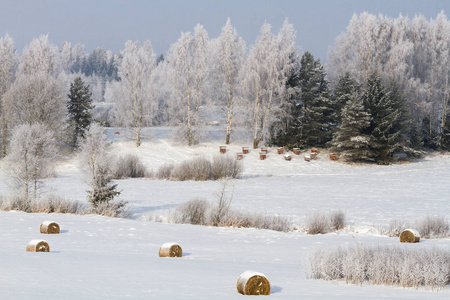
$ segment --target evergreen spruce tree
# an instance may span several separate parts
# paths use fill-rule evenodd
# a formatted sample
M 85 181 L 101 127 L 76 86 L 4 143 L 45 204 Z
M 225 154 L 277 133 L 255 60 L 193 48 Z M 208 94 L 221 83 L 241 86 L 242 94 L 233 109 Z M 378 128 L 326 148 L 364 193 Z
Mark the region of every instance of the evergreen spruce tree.
M 302 105 L 301 109 L 300 126 L 298 135 L 301 146 L 311 145 L 312 146 L 320 146 L 331 140 L 332 135 L 331 128 L 332 105 L 329 91 L 328 82 L 325 78 L 326 74 L 319 60 L 314 60 L 314 57 L 308 51 L 302 56 L 301 63 L 300 75 L 301 99 Z
M 348 101 L 352 99 L 354 93 L 360 94 L 360 87 L 358 83 L 352 78 L 348 72 L 339 77 L 333 91 L 334 93 L 332 100 L 333 100 L 333 109 L 334 111 L 332 116 L 332 120 L 334 127 L 339 126 L 342 122 L 342 108 L 346 105 Z
M 70 92 L 68 95 L 69 100 L 68 101 L 67 106 L 69 117 L 69 127 L 71 139 L 71 143 L 73 147 L 78 146 L 78 142 L 80 138 L 84 138 L 85 132 L 91 123 L 92 119 L 91 111 L 94 107 L 92 104 L 92 100 L 91 98 L 92 94 L 89 90 L 89 85 L 85 85 L 81 78 L 82 77 L 77 77 L 71 85 L 70 88 Z
M 109 170 L 107 166 L 98 165 L 96 172 L 95 181 L 95 185 L 94 194 L 92 191 L 88 191 L 89 195 L 89 200 L 94 210 L 102 203 L 108 203 L 113 200 L 113 198 L 120 195 L 120 192 L 116 190 L 118 184 L 112 184 L 112 177 Z
M 369 114 L 364 111 L 364 107 L 361 100 L 360 101 L 359 96 L 355 91 L 350 96 L 350 98 L 342 109 L 341 114 L 342 123 L 334 135 L 332 145 L 335 150 L 339 151 L 342 157 L 349 161 L 372 161 L 373 154 L 370 148 L 370 136 L 363 133 L 365 129 L 369 127 L 371 118 Z
M 366 88 L 363 94 L 363 101 L 366 111 L 371 115 L 372 119 L 370 124 L 365 133 L 370 135 L 370 147 L 372 151 L 373 159 L 377 163 L 382 164 L 389 163 L 392 159 L 392 155 L 394 151 L 398 146 L 398 140 L 401 132 L 400 128 L 396 126 L 399 122 L 401 114 L 398 109 L 396 104 L 389 92 L 387 92 L 380 79 L 375 73 L 368 78 L 366 85 Z

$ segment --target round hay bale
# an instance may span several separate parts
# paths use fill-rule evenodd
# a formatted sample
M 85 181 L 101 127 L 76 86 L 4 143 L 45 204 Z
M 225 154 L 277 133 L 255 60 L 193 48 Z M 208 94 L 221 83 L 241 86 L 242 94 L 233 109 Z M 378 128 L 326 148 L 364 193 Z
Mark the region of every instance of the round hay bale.
M 60 227 L 56 222 L 52 221 L 44 221 L 40 226 L 40 233 L 49 234 L 59 234 L 60 232 Z
M 400 235 L 400 242 L 405 243 L 413 243 L 420 242 L 420 235 L 417 230 L 411 229 L 405 229 Z
M 270 295 L 271 288 L 270 283 L 264 274 L 248 270 L 243 273 L 239 276 L 237 283 L 237 288 L 238 292 L 244 295 Z
M 159 257 L 182 257 L 182 248 L 176 243 L 165 243 L 160 247 L 159 252 Z
M 47 242 L 44 240 L 34 239 L 36 240 L 32 240 L 27 244 L 26 251 L 31 252 L 50 252 L 50 248 Z

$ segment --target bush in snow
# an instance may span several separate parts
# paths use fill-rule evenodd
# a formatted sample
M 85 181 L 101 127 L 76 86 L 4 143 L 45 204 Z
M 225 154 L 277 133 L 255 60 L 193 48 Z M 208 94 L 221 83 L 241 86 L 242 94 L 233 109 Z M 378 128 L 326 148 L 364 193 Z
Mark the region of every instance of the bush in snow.
M 306 218 L 306 223 L 305 227 L 308 234 L 319 234 L 319 233 L 323 234 L 328 232 L 342 229 L 345 225 L 345 215 L 342 211 L 338 210 L 338 211 L 331 212 L 327 214 L 319 212 L 316 212 Z
M 289 218 L 280 216 L 270 216 L 254 213 L 246 213 L 231 208 L 232 196 L 227 193 L 227 181 L 225 181 L 221 189 L 217 195 L 218 199 L 216 203 L 211 203 L 203 199 L 193 199 L 177 207 L 172 217 L 173 222 L 178 223 L 184 223 L 198 225 L 225 227 L 225 226 L 267 229 L 286 232 L 293 230 L 293 224 Z
M 444 217 L 430 216 L 430 215 L 425 217 L 417 222 L 417 228 L 422 238 L 445 238 L 450 237 L 450 225 L 448 221 Z
M 31 199 L 22 194 L 6 197 L 0 196 L 0 210 L 7 211 L 15 210 L 27 212 L 32 213 L 62 213 L 81 214 L 85 214 L 89 212 L 89 207 L 86 203 L 78 201 L 74 201 L 70 200 L 54 195 L 47 195 L 39 198 L 35 198 Z
M 212 162 L 205 158 L 199 157 L 182 162 L 175 166 L 172 164 L 166 164 L 160 167 L 156 173 L 156 177 L 159 179 L 167 179 L 179 181 L 194 180 L 198 181 L 215 180 L 219 180 L 223 178 L 239 178 L 242 174 L 243 170 L 243 166 L 242 162 L 230 156 L 218 155 L 213 158 Z
M 385 234 L 392 237 L 399 237 L 404 230 L 408 228 L 416 228 L 422 238 L 430 239 L 431 238 L 445 238 L 450 237 L 450 225 L 448 220 L 443 217 L 429 215 L 417 221 L 411 222 L 400 220 L 395 220 L 391 221 L 389 227 L 380 229 L 380 234 Z
M 243 170 L 243 166 L 242 162 L 238 160 L 233 157 L 226 155 L 217 155 L 213 157 L 212 164 L 212 176 L 214 180 L 218 180 L 222 178 L 239 178 L 242 174 Z
M 199 157 L 186 161 L 185 161 L 174 167 L 171 173 L 171 180 L 184 181 L 188 180 L 203 181 L 209 180 L 211 177 L 211 162 L 205 158 Z
M 348 283 L 359 284 L 366 282 L 377 285 L 388 285 L 417 288 L 421 286 L 429 287 L 434 290 L 438 290 L 443 288 L 450 283 L 450 252 L 435 248 L 417 248 L 386 246 L 371 246 L 357 245 L 344 248 L 339 247 L 334 249 L 318 249 L 312 252 L 309 257 L 309 277 L 314 279 L 335 280 L 344 280 Z
M 169 180 L 171 176 L 171 174 L 175 166 L 173 165 L 175 164 L 165 164 L 159 168 L 155 175 L 157 179 L 161 179 L 160 180 L 164 179 Z
M 210 203 L 206 200 L 198 198 L 199 199 L 194 199 L 186 202 L 177 207 L 174 214 L 173 218 L 175 223 L 187 224 L 202 225 L 206 225 L 206 213 L 210 207 Z
M 390 222 L 388 228 L 382 228 L 380 229 L 381 233 L 387 235 L 391 237 L 399 237 L 402 232 L 407 228 L 411 227 L 409 222 L 403 220 L 399 220 L 395 219 Z
M 115 163 L 115 168 L 113 168 L 113 176 L 115 179 L 132 178 L 137 178 L 146 177 L 148 174 L 147 170 L 139 156 L 132 154 L 126 154 L 128 155 L 117 157 Z

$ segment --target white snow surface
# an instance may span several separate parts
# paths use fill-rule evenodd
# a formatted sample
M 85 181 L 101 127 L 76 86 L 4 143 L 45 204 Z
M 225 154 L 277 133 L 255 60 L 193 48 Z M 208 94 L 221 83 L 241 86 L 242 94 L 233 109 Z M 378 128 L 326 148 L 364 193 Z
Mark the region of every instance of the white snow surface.
M 287 233 L 265 230 L 238 228 L 222 228 L 149 222 L 147 216 L 161 216 L 165 218 L 181 203 L 199 196 L 214 202 L 221 187 L 221 182 L 178 182 L 149 179 L 128 179 L 116 181 L 123 200 L 129 201 L 134 213 L 132 219 L 118 219 L 91 215 L 49 214 L 29 214 L 21 212 L 0 212 L 0 283 L 0 299 L 243 299 L 236 289 L 237 278 L 247 269 L 265 274 L 272 285 L 271 298 L 286 299 L 450 299 L 450 286 L 438 292 L 422 288 L 417 290 L 386 286 L 354 285 L 343 282 L 307 279 L 308 254 L 315 249 L 358 244 L 377 245 L 394 245 L 400 247 L 436 247 L 450 251 L 450 239 L 421 239 L 420 243 L 400 244 L 398 238 L 392 238 L 378 234 L 377 226 L 387 226 L 392 219 L 414 221 L 428 215 L 450 217 L 450 157 L 446 155 L 433 155 L 416 162 L 386 166 L 368 165 L 351 165 L 329 160 L 327 153 L 319 153 L 318 158 L 308 163 L 299 155 L 292 155 L 292 161 L 287 161 L 272 148 L 268 148 L 267 160 L 260 160 L 257 148 L 244 156 L 244 178 L 228 182 L 233 196 L 231 207 L 244 211 L 290 216 L 300 226 L 307 216 L 316 211 L 325 212 L 340 209 L 345 212 L 347 227 L 343 230 L 328 234 L 308 235 L 301 231 Z M 225 141 L 220 126 L 209 132 L 209 142 L 192 147 L 174 143 L 170 138 L 170 128 L 149 129 L 141 147 L 136 148 L 128 130 L 113 128 L 107 131 L 113 150 L 117 154 L 134 153 L 140 156 L 149 169 L 156 170 L 165 163 L 177 163 L 193 157 L 202 156 L 209 158 L 219 154 L 219 147 Z M 56 177 L 45 181 L 46 191 L 59 194 L 71 199 L 85 201 L 89 187 L 84 181 L 75 159 L 67 159 L 58 165 Z M 55 220 L 62 228 L 60 235 L 45 235 L 51 249 L 50 253 L 25 252 L 27 241 L 40 238 L 39 227 L 42 222 L 49 219 Z M 158 253 L 161 244 L 176 240 L 183 248 L 183 258 L 159 258 Z M 248 141 L 235 141 L 227 147 L 227 153 L 233 156 L 252 143 Z M 0 172 L 0 193 L 5 194 L 9 192 L 5 173 Z

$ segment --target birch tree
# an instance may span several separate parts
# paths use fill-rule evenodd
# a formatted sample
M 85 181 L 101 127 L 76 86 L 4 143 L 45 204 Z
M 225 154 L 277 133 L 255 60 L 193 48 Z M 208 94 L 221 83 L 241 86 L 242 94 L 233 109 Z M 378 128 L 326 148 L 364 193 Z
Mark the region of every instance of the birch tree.
M 216 57 L 216 70 L 219 82 L 220 94 L 225 95 L 226 111 L 226 136 L 225 143 L 229 145 L 231 135 L 233 120 L 235 101 L 238 88 L 238 74 L 244 58 L 245 48 L 245 43 L 242 38 L 238 35 L 237 30 L 232 26 L 229 17 L 217 40 L 216 48 L 217 47 Z
M 34 75 L 42 72 L 53 76 L 57 76 L 61 70 L 60 58 L 59 51 L 57 46 L 49 42 L 48 35 L 42 35 L 38 38 L 35 38 L 24 50 L 20 58 L 19 73 L 27 76 L 30 75 Z
M 152 98 L 153 88 L 151 84 L 151 76 L 155 66 L 155 61 L 156 55 L 152 48 L 150 41 L 146 41 L 141 46 L 139 42 L 126 41 L 123 53 L 123 57 L 118 68 L 118 72 L 120 79 L 116 92 L 118 94 L 115 111 L 116 120 L 122 125 L 134 127 L 136 146 L 141 146 L 142 127 L 149 124 L 152 118 L 155 114 L 156 106 Z
M 3 158 L 6 154 L 8 138 L 8 124 L 7 120 L 8 112 L 5 104 L 4 97 L 5 93 L 9 90 L 13 81 L 15 72 L 17 67 L 18 59 L 14 45 L 13 39 L 7 34 L 4 37 L 0 38 L 0 119 L 1 141 L 2 148 L 1 151 Z
M 290 47 L 284 48 L 285 44 L 283 36 L 283 32 L 289 32 L 291 31 L 282 29 L 278 37 L 273 36 L 270 25 L 266 23 L 261 27 L 261 32 L 255 43 L 250 49 L 249 54 L 244 63 L 240 73 L 242 93 L 244 98 L 252 108 L 249 118 L 252 125 L 253 146 L 255 150 L 267 134 L 270 124 L 274 119 L 276 115 L 276 111 L 280 106 L 280 99 L 285 92 L 287 78 L 290 71 L 289 57 L 292 53 Z M 290 40 L 296 35 L 291 35 L 286 40 Z M 286 21 L 284 27 L 289 25 Z
M 26 124 L 31 125 L 37 123 L 44 125 L 50 130 L 58 131 L 62 130 L 66 115 L 65 98 L 61 82 L 48 74 L 42 73 L 36 73 L 38 74 L 25 76 L 23 75 L 19 76 L 12 86 L 4 96 L 4 103 L 8 112 L 8 121 L 11 126 Z
M 53 162 L 57 153 L 52 132 L 44 126 L 40 124 L 25 124 L 17 127 L 12 131 L 12 135 L 9 152 L 5 159 L 6 169 L 13 181 L 13 186 L 24 194 L 27 198 L 31 195 L 36 198 L 42 179 L 46 178 L 52 174 L 54 165 Z

